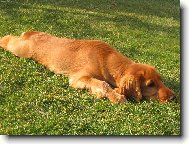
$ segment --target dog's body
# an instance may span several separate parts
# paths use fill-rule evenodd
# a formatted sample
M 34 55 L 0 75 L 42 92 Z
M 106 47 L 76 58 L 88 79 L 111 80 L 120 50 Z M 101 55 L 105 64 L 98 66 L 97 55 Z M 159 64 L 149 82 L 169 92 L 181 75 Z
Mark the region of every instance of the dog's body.
M 0 39 L 0 46 L 10 51 L 17 56 L 27 58 L 31 58 L 37 61 L 52 71 L 58 74 L 66 74 L 69 78 L 69 82 L 72 87 L 77 88 L 83 89 L 84 88 L 88 89 L 99 98 L 105 97 L 109 98 L 113 102 L 122 102 L 126 101 L 126 98 L 133 97 L 136 101 L 140 101 L 144 97 L 148 99 L 160 99 L 160 101 L 167 101 L 173 98 L 173 92 L 163 85 L 164 84 L 160 81 L 160 77 L 153 67 L 148 65 L 135 63 L 123 55 L 107 44 L 103 42 L 95 40 L 75 40 L 63 38 L 59 38 L 42 32 L 27 32 L 18 37 L 8 35 Z M 151 86 L 148 87 L 147 83 L 150 83 Z

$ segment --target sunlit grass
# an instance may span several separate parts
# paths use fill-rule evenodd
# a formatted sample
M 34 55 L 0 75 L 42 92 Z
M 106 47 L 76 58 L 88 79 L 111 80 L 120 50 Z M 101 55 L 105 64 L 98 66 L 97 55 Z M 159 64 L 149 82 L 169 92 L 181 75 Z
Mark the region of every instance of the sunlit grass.
M 180 26 L 179 1 L 175 0 L 157 1 L 153 0 L 117 1 L 108 0 L 104 1 L 95 0 L 83 1 L 58 0 L 60 1 L 48 0 L 32 1 L 0 1 L 0 37 L 7 34 L 20 35 L 23 31 L 34 30 L 47 32 L 60 37 L 65 37 L 79 39 L 97 39 L 105 41 L 113 46 L 125 55 L 137 62 L 146 63 L 154 65 L 160 73 L 165 84 L 175 91 L 177 98 L 176 102 L 161 104 L 157 102 L 145 102 L 138 103 L 130 102 L 120 105 L 112 104 L 107 100 L 97 100 L 85 90 L 80 91 L 69 87 L 68 78 L 62 75 L 56 75 L 30 59 L 19 58 L 0 48 L 0 134 L 9 134 L 14 135 L 18 134 L 41 135 L 45 134 L 52 135 L 180 135 L 180 36 Z

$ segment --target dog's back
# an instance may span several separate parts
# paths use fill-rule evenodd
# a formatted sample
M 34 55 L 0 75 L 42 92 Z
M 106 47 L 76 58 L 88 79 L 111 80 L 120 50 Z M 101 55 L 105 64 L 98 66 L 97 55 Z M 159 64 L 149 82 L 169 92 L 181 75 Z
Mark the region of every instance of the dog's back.
M 87 73 L 86 72 L 94 77 L 98 77 L 98 78 L 103 80 L 108 79 L 112 79 L 111 77 L 116 73 L 118 66 L 123 63 L 128 64 L 132 63 L 132 61 L 128 59 L 107 44 L 103 42 L 95 40 L 75 40 L 63 38 L 59 38 L 43 32 L 23 32 L 20 37 L 10 36 L 6 36 L 1 39 L 0 45 L 6 49 L 12 52 L 16 55 L 20 57 L 32 58 L 56 73 L 62 73 L 70 75 L 81 73 Z

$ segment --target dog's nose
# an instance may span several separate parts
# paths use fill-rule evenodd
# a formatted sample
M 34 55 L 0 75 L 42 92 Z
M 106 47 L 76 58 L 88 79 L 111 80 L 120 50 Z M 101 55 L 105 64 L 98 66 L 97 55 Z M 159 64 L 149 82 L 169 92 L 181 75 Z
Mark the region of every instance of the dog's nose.
M 174 95 L 170 96 L 170 100 L 174 100 L 176 97 L 177 96 Z

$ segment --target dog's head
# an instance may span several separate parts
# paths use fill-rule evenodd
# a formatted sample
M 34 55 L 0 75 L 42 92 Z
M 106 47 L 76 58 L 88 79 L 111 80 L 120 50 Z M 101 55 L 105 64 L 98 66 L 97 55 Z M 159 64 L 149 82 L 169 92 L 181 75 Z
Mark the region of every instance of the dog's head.
M 175 95 L 173 91 L 168 88 L 162 83 L 161 78 L 159 74 L 155 69 L 155 68 L 149 65 L 145 64 L 140 64 L 136 63 L 130 65 L 122 78 L 120 82 L 120 85 L 118 89 L 118 93 L 125 95 L 128 98 L 133 98 L 137 101 L 139 101 L 144 98 L 144 99 L 151 100 L 159 100 L 162 102 L 170 101 L 171 100 L 175 98 Z

